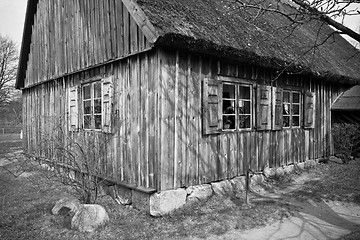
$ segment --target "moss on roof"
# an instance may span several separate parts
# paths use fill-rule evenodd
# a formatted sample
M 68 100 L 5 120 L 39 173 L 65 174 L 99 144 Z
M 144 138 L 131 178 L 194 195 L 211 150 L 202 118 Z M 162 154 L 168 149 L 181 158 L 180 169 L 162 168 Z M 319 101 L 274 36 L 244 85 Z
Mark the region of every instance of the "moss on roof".
M 342 37 L 336 34 L 328 38 L 334 31 L 327 25 L 317 20 L 312 20 L 305 24 L 293 29 L 289 20 L 285 17 L 278 14 L 267 12 L 255 18 L 257 11 L 246 11 L 240 10 L 236 0 L 137 0 L 139 5 L 156 28 L 160 36 L 157 42 L 158 46 L 174 46 L 198 52 L 212 54 L 217 56 L 234 58 L 238 61 L 250 62 L 262 66 L 280 69 L 286 67 L 291 71 L 300 71 L 335 81 L 345 81 L 351 83 L 360 82 L 360 53 Z M 288 4 L 283 0 L 280 9 L 290 13 L 295 11 L 294 4 Z M 312 50 L 313 45 L 321 43 L 325 41 L 322 45 Z M 268 0 L 267 3 L 277 4 L 277 0 Z

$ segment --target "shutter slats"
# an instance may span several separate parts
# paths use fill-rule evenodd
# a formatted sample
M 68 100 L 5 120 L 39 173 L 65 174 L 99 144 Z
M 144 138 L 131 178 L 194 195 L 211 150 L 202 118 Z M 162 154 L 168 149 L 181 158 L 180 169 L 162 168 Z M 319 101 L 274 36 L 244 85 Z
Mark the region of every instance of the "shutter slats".
M 70 87 L 69 92 L 69 130 L 72 131 L 76 131 L 79 129 L 78 112 L 78 87 L 76 86 L 72 86 L 74 87 Z
M 102 131 L 107 133 L 111 133 L 112 132 L 111 127 L 111 120 L 112 108 L 113 88 L 113 78 L 111 75 L 110 77 L 104 78 L 102 81 L 102 102 L 103 108 L 102 106 L 103 111 L 102 116 Z
M 279 87 L 273 87 L 273 121 L 272 126 L 273 130 L 281 130 L 283 127 L 283 89 Z
M 222 125 L 221 115 L 222 107 L 222 103 L 221 99 L 222 95 L 222 85 L 221 81 L 218 81 L 213 79 L 209 79 L 205 78 L 203 86 L 203 134 L 211 134 L 220 133 Z
M 315 93 L 308 91 L 305 93 L 304 108 L 304 112 L 305 110 L 304 117 L 304 128 L 309 129 L 311 129 L 315 127 Z
M 271 128 L 271 86 L 258 85 L 257 90 L 257 130 L 270 130 Z

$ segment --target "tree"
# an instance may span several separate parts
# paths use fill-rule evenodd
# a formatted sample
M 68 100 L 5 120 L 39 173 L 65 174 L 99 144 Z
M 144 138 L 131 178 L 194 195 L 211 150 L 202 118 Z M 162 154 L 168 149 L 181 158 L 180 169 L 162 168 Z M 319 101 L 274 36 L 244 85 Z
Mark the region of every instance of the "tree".
M 0 105 L 2 105 L 7 102 L 8 102 L 11 97 L 13 90 L 13 84 L 16 78 L 18 62 L 18 54 L 16 45 L 14 41 L 7 37 L 0 36 Z
M 350 0 L 346 1 L 330 0 L 291 0 L 286 1 L 282 0 L 267 1 L 259 0 L 235 0 L 241 9 L 246 10 L 257 10 L 257 17 L 266 12 L 270 12 L 284 16 L 290 21 L 291 27 L 295 28 L 300 25 L 305 24 L 313 20 L 319 20 L 331 26 L 336 30 L 334 34 L 340 34 L 349 36 L 358 42 L 360 42 L 360 34 L 348 28 L 342 24 L 345 17 L 353 15 L 360 15 L 360 1 Z M 294 6 L 294 11 L 290 12 L 281 7 L 286 2 Z M 340 22 L 333 20 L 335 19 L 340 19 Z

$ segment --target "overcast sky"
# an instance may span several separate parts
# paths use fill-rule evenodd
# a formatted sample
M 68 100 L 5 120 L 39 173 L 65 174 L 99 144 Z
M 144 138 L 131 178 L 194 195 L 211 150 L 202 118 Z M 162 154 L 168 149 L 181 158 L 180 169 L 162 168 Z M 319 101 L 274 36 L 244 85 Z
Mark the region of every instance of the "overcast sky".
M 12 39 L 18 44 L 19 48 L 21 43 L 26 8 L 27 0 L 0 0 L 0 34 L 4 36 L 5 35 L 9 36 Z M 356 30 L 360 25 L 360 16 L 353 16 L 346 21 L 345 25 L 347 25 L 351 28 Z
M 8 36 L 12 39 L 17 43 L 19 48 L 21 43 L 23 29 L 25 16 L 27 0 L 0 0 L 0 34 L 3 36 Z

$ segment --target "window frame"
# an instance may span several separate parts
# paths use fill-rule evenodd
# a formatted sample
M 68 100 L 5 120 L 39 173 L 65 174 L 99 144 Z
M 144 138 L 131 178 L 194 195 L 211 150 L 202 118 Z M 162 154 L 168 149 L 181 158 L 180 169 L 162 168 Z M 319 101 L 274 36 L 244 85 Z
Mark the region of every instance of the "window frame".
M 245 81 L 242 79 L 234 79 L 226 77 L 222 77 L 218 79 L 221 81 L 223 85 L 231 85 L 235 87 L 235 98 L 223 98 L 222 94 L 221 98 L 222 103 L 221 106 L 221 120 L 222 118 L 221 132 L 225 133 L 232 132 L 239 132 L 252 131 L 254 128 L 254 83 L 249 81 Z M 224 109 L 223 104 L 224 100 L 231 101 L 235 102 L 234 107 L 235 109 L 234 114 L 225 114 L 225 116 L 235 116 L 235 129 L 224 129 Z M 239 113 L 239 101 L 245 101 L 250 102 L 250 114 L 245 113 L 243 114 Z M 240 116 L 250 116 L 250 127 L 246 128 L 240 128 Z M 250 87 L 250 94 L 249 99 L 241 98 L 240 93 L 240 87 Z M 223 95 L 224 87 L 223 86 L 221 95 L 222 93 Z
M 297 129 L 302 128 L 303 123 L 302 125 L 303 109 L 304 109 L 303 102 L 303 93 L 301 90 L 291 89 L 283 89 L 283 99 L 282 101 L 283 113 L 282 117 L 289 117 L 289 126 L 285 126 L 285 120 L 283 120 L 283 128 L 286 129 Z M 299 113 L 295 115 L 294 113 L 293 115 L 293 106 L 298 104 L 299 108 Z M 293 98 L 295 92 L 299 95 L 299 101 L 295 104 Z M 285 114 L 284 107 L 285 104 L 289 104 L 289 114 Z M 299 121 L 299 125 L 294 126 L 294 120 L 293 122 L 294 117 L 298 117 Z M 285 100 L 285 93 L 289 93 L 289 100 L 287 103 Z
M 81 88 L 81 108 L 82 112 L 81 117 L 82 129 L 85 131 L 94 131 L 101 132 L 102 130 L 104 109 L 103 108 L 103 101 L 102 96 L 103 92 L 102 85 L 102 80 L 100 79 L 95 79 L 81 83 L 80 90 Z M 85 113 L 85 109 L 84 102 L 90 100 L 91 111 L 90 114 Z M 100 115 L 99 113 L 95 113 L 95 100 L 100 100 L 101 111 Z M 85 99 L 84 92 L 84 87 L 89 86 L 90 84 L 90 98 Z M 95 83 L 100 85 L 100 96 L 95 97 L 94 87 Z M 90 116 L 91 120 L 90 124 L 90 128 L 85 128 L 86 124 L 85 123 L 85 116 Z M 95 121 L 95 116 L 100 116 L 100 124 L 99 128 L 96 128 Z

